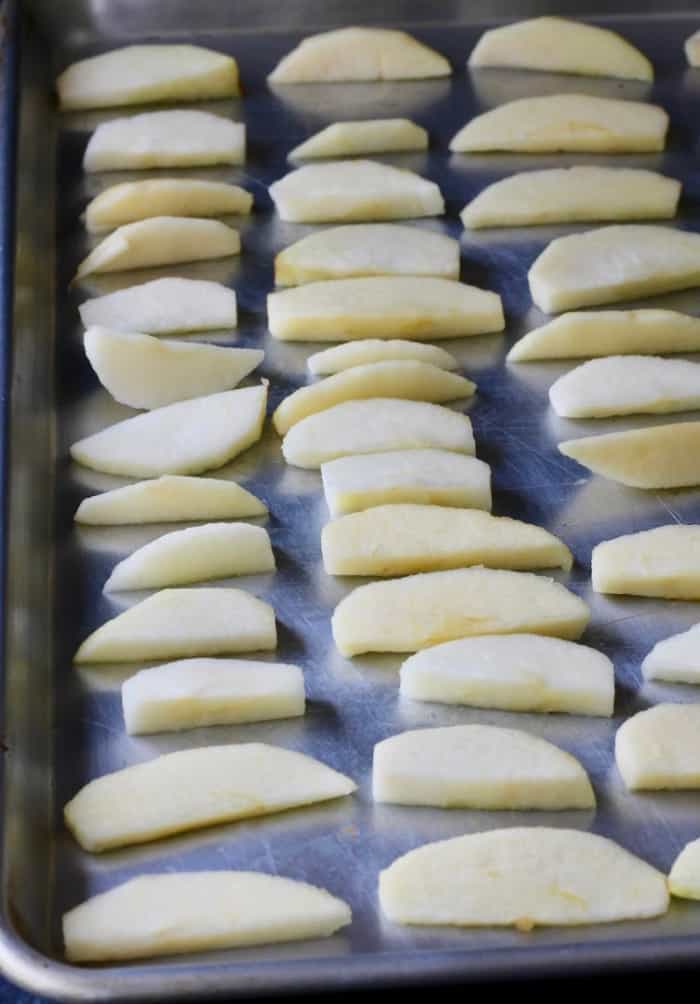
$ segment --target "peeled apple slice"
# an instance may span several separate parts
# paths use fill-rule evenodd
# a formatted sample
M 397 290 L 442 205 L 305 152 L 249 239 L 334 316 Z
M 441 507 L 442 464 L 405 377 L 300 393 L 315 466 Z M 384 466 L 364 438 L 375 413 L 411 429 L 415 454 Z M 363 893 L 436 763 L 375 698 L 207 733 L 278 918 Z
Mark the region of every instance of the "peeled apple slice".
M 428 146 L 428 135 L 426 130 L 407 119 L 396 118 L 359 121 L 348 121 L 333 123 L 312 136 L 289 153 L 289 159 L 339 158 L 367 154 L 402 151 L 425 150 Z
M 579 925 L 656 917 L 667 912 L 669 899 L 665 876 L 612 841 L 585 831 L 539 827 L 515 827 L 466 835 L 425 845 L 405 854 L 379 874 L 379 897 L 382 910 L 391 921 L 402 924 L 514 927 L 525 932 L 539 926 Z
M 335 644 L 342 655 L 351 656 L 367 652 L 413 652 L 452 639 L 476 635 L 530 632 L 577 640 L 586 627 L 591 613 L 584 602 L 557 582 L 529 573 L 478 568 L 473 568 L 425 573 L 359 586 L 338 604 L 332 617 L 332 627 Z
M 646 679 L 680 683 L 700 684 L 700 625 L 696 624 L 688 630 L 658 642 L 645 658 L 642 664 L 642 673 Z
M 528 274 L 531 295 L 535 304 L 545 312 L 553 313 L 576 308 L 659 294 L 684 289 L 700 284 L 700 234 L 661 227 L 629 224 L 602 228 L 554 239 L 534 262 Z
M 651 171 L 616 168 L 576 166 L 515 174 L 496 182 L 480 192 L 463 210 L 460 217 L 465 227 L 475 229 L 486 227 L 505 227 L 605 220 L 632 220 L 670 218 L 675 215 L 681 190 L 680 182 Z
M 700 66 L 700 31 L 697 31 L 686 40 L 684 44 L 684 49 L 688 62 L 691 67 L 696 67 Z
M 592 554 L 592 585 L 595 592 L 692 600 L 700 599 L 700 525 L 672 524 L 603 541 L 594 548 Z
M 326 279 L 383 275 L 419 275 L 459 279 L 460 251 L 458 242 L 447 236 L 423 229 L 395 224 L 355 224 L 325 229 L 308 235 L 279 253 L 275 259 L 275 281 L 278 286 L 293 286 Z
M 325 571 L 331 575 L 389 576 L 456 568 L 473 565 L 521 570 L 557 567 L 569 570 L 572 564 L 571 552 L 558 538 L 540 527 L 504 517 L 495 517 L 484 511 L 426 505 L 391 504 L 374 507 L 342 517 L 325 525 L 322 530 L 321 545 Z
M 239 165 L 245 162 L 246 140 L 245 125 L 202 111 L 179 109 L 146 113 L 101 123 L 90 138 L 84 156 L 83 165 L 85 172 L 219 165 Z
M 65 823 L 83 848 L 93 852 L 154 840 L 173 834 L 225 822 L 268 814 L 352 794 L 356 787 L 353 781 L 309 756 L 261 743 L 247 743 L 190 749 L 164 755 L 100 777 L 87 784 L 64 808 Z
M 659 704 L 628 719 L 617 730 L 615 745 L 616 762 L 628 790 L 687 789 L 700 789 L 700 704 Z
M 270 605 L 241 590 L 213 587 L 190 589 L 164 589 L 129 608 L 94 631 L 81 645 L 74 658 L 75 663 L 99 663 L 128 662 L 270 650 L 276 647 L 276 628 L 274 611 Z
M 478 724 L 414 730 L 390 737 L 375 745 L 373 759 L 373 797 L 375 802 L 487 810 L 506 810 L 590 808 L 595 807 L 595 796 L 586 773 L 577 760 L 552 744 L 522 731 Z
M 673 896 L 695 900 L 700 900 L 700 838 L 687 844 L 676 859 L 669 875 L 669 889 Z
M 98 471 L 130 477 L 157 477 L 163 474 L 196 474 L 222 466 L 259 440 L 262 432 L 267 396 L 267 384 L 182 401 L 122 421 L 76 443 L 70 449 L 72 458 L 77 462 Z
M 347 904 L 320 888 L 284 877 L 252 872 L 218 870 L 140 875 L 86 901 L 63 915 L 63 933 L 67 960 L 74 962 L 93 962 L 123 960 L 327 937 L 351 921 L 351 912 Z
M 549 96 L 523 98 L 503 104 L 472 119 L 453 137 L 449 147 L 452 152 L 499 152 L 547 153 L 568 152 L 613 153 L 656 152 L 664 149 L 669 116 L 662 108 L 646 103 L 597 97 L 581 94 L 558 94 Z
M 332 375 L 356 366 L 396 359 L 397 360 L 411 359 L 449 370 L 457 369 L 459 365 L 455 357 L 440 347 L 398 339 L 392 340 L 368 339 L 345 343 L 315 353 L 307 358 L 307 367 L 314 376 Z
M 81 320 L 85 327 L 100 326 L 127 332 L 137 331 L 153 334 L 174 334 L 203 330 L 233 328 L 237 327 L 237 305 L 235 292 L 215 282 L 178 278 L 165 278 L 144 283 L 85 301 L 79 308 Z
M 332 516 L 338 516 L 390 503 L 411 503 L 442 506 L 459 506 L 471 509 L 491 510 L 490 467 L 474 457 L 460 455 L 447 450 L 429 449 L 411 449 L 372 454 L 341 457 L 323 464 L 321 470 L 326 503 Z
M 282 452 L 287 464 L 306 468 L 318 468 L 327 461 L 354 454 L 369 454 L 389 451 L 434 448 L 472 455 L 475 450 L 471 421 L 467 416 L 435 404 L 394 399 L 380 398 L 363 401 L 348 401 L 311 416 L 294 425 L 285 436 L 282 443 Z
M 407 33 L 399 30 L 379 28 L 347 27 L 309 36 L 283 58 L 268 78 L 271 83 L 290 84 L 329 81 L 362 81 L 416 79 L 449 76 L 453 71 L 445 58 Z
M 511 634 L 463 638 L 428 648 L 410 657 L 403 663 L 400 673 L 400 694 L 412 700 L 526 712 L 562 712 L 610 717 L 613 713 L 614 695 L 614 667 L 609 658 L 594 649 L 569 641 L 532 634 Z
M 414 400 L 438 403 L 470 397 L 475 393 L 476 385 L 466 378 L 427 363 L 414 360 L 386 360 L 386 361 L 356 366 L 299 389 L 284 399 L 274 412 L 272 420 L 278 435 L 284 435 L 293 426 L 307 417 L 349 400 L 373 398 L 388 398 Z
M 346 221 L 375 221 L 443 215 L 444 202 L 438 186 L 411 171 L 372 161 L 359 159 L 306 165 L 293 171 L 271 185 L 269 192 L 281 220 L 304 223 Z
M 305 691 L 302 671 L 294 665 L 229 659 L 203 659 L 182 660 L 145 669 L 126 680 L 122 686 L 122 702 L 126 729 L 129 734 L 149 734 L 223 724 L 256 722 L 303 715 L 305 708 Z
M 617 33 L 597 26 L 558 17 L 538 17 L 503 26 L 484 32 L 471 54 L 468 62 L 471 67 L 508 67 L 592 76 L 605 76 L 647 81 L 652 81 L 654 76 L 652 64 L 642 53 Z
M 567 441 L 559 444 L 559 451 L 598 474 L 632 487 L 647 489 L 687 487 L 700 484 L 700 422 L 686 422 L 657 426 Z
M 275 570 L 275 562 L 268 534 L 264 528 L 244 523 L 210 523 L 205 525 L 171 532 L 145 545 L 117 564 L 104 586 L 105 591 L 149 589 L 188 584 L 232 576 L 266 573 Z
M 376 338 L 404 338 L 422 341 L 503 331 L 505 324 L 501 300 L 498 294 L 447 279 L 424 277 L 391 276 L 385 277 L 350 278 L 317 282 L 268 294 L 267 300 L 269 331 L 280 340 L 316 342 Z
M 85 219 L 88 231 L 94 232 L 156 216 L 201 217 L 250 214 L 253 200 L 249 192 L 237 186 L 220 182 L 185 179 L 163 178 L 119 184 L 106 189 L 91 201 L 86 208 Z
M 609 310 L 585 311 L 563 314 L 544 325 L 529 332 L 514 345 L 507 356 L 509 362 L 551 359 L 596 357 L 609 355 L 700 352 L 700 319 L 669 310 L 641 309 L 628 311 Z
M 236 60 L 227 55 L 198 46 L 157 44 L 153 45 L 130 45 L 73 63 L 57 78 L 56 85 L 62 109 L 98 108 L 163 101 L 186 101 L 234 96 L 240 94 Z

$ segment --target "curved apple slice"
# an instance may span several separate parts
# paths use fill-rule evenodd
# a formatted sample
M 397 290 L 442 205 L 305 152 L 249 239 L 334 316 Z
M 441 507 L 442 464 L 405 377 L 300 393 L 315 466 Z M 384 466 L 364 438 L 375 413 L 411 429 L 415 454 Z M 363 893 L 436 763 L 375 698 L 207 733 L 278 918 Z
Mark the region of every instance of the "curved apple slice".
M 78 310 L 84 327 L 100 326 L 127 332 L 137 331 L 153 334 L 174 334 L 203 330 L 233 328 L 237 327 L 237 305 L 235 292 L 215 282 L 177 278 L 165 278 L 144 283 L 85 301 Z
M 428 146 L 428 135 L 426 130 L 405 118 L 337 122 L 329 125 L 293 149 L 288 155 L 289 160 L 303 159 L 339 158 L 387 152 L 425 150 Z
M 603 593 L 658 597 L 672 599 L 700 600 L 700 525 L 673 524 L 622 536 L 600 543 L 593 549 L 591 575 L 593 590 Z
M 684 49 L 688 63 L 692 67 L 696 67 L 700 66 L 700 31 L 697 31 L 687 39 L 684 44 Z
M 103 191 L 88 204 L 85 213 L 87 231 L 95 232 L 156 216 L 193 217 L 205 217 L 225 215 L 246 215 L 250 213 L 253 201 L 252 195 L 240 186 L 219 182 L 188 179 L 161 178 L 149 180 L 125 183 L 112 186 Z
M 659 641 L 647 655 L 642 663 L 642 673 L 646 679 L 692 684 L 700 684 L 700 625 L 696 624 L 686 631 Z
M 365 339 L 345 343 L 311 354 L 307 360 L 307 367 L 314 376 L 324 376 L 336 374 L 352 367 L 390 360 L 414 360 L 431 364 L 446 370 L 454 370 L 459 368 L 459 364 L 455 357 L 441 347 L 398 339 Z
M 676 859 L 669 875 L 669 889 L 673 896 L 695 900 L 700 900 L 700 838 L 687 844 Z
M 700 704 L 659 704 L 628 719 L 617 730 L 615 742 L 615 754 L 616 762 L 627 788 L 631 790 L 690 789 L 700 788 Z

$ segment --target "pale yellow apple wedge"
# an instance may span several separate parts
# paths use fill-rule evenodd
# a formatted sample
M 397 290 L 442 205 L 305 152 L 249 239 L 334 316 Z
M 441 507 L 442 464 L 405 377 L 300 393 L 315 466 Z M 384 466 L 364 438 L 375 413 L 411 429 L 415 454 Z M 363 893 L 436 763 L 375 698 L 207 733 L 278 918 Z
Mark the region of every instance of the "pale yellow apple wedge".
M 346 401 L 373 398 L 391 398 L 439 403 L 471 397 L 476 392 L 476 384 L 464 377 L 418 360 L 387 360 L 353 367 L 297 390 L 283 400 L 273 414 L 272 419 L 276 432 L 282 436 L 303 419 Z
M 282 251 L 275 257 L 275 281 L 278 286 L 293 286 L 326 279 L 383 275 L 411 275 L 434 276 L 449 279 L 459 279 L 460 259 L 459 243 L 450 237 L 427 230 L 396 224 L 373 224 L 369 223 L 328 228 L 306 236 Z
M 582 925 L 648 918 L 666 914 L 669 902 L 666 876 L 609 839 L 583 831 L 537 827 L 515 827 L 472 834 L 424 845 L 396 859 L 379 877 L 379 897 L 381 908 L 390 921 L 402 924 L 511 927 L 527 933 L 538 926 Z
M 684 49 L 688 63 L 692 67 L 696 67 L 700 66 L 700 31 L 696 31 L 693 35 L 689 36 L 684 43 Z
M 181 660 L 141 670 L 122 684 L 122 702 L 126 731 L 130 734 L 149 734 L 225 724 L 266 721 L 303 715 L 305 710 L 305 695 L 303 674 L 300 668 L 293 665 L 246 660 L 201 658 Z
M 374 801 L 409 805 L 426 805 L 444 808 L 470 808 L 484 810 L 506 810 L 591 808 L 595 806 L 595 796 L 586 772 L 575 758 L 552 744 L 522 731 L 477 724 L 407 731 L 379 742 L 374 746 L 372 779 Z
M 235 292 L 215 282 L 178 278 L 165 278 L 147 282 L 85 301 L 78 310 L 84 327 L 101 326 L 128 332 L 137 331 L 152 334 L 176 334 L 203 330 L 233 328 L 237 327 L 237 305 Z
M 417 701 L 539 713 L 561 712 L 609 717 L 613 714 L 615 684 L 613 663 L 603 653 L 575 642 L 533 634 L 518 633 L 509 635 L 489 635 L 459 639 L 430 647 L 409 657 L 402 665 L 400 673 L 400 692 L 402 697 Z
M 95 630 L 81 645 L 74 658 L 75 663 L 112 663 L 273 650 L 277 642 L 274 610 L 270 605 L 242 590 L 212 587 L 191 589 L 164 589 L 127 609 Z
M 635 714 L 621 725 L 616 734 L 615 745 L 615 760 L 628 790 L 682 789 L 700 789 L 700 704 L 673 704 L 665 703 Z
M 571 440 L 559 444 L 559 451 L 598 474 L 631 487 L 647 489 L 687 487 L 700 484 L 700 422 L 682 422 Z
M 64 914 L 63 929 L 66 957 L 71 962 L 101 962 L 134 959 L 328 937 L 352 921 L 349 905 L 320 888 L 277 875 L 241 871 L 217 870 L 140 875 L 91 898 Z
M 307 37 L 280 61 L 268 78 L 273 84 L 290 84 L 314 82 L 418 79 L 449 76 L 452 71 L 449 63 L 444 57 L 405 32 L 393 29 L 361 27 L 348 27 L 329 31 Z
M 249 192 L 238 186 L 220 182 L 187 179 L 161 178 L 150 180 L 124 183 L 112 186 L 99 194 L 88 205 L 85 212 L 85 220 L 88 231 L 97 232 L 124 224 L 156 216 L 195 217 L 206 217 L 228 215 L 247 215 L 251 211 L 253 199 Z
M 674 896 L 694 900 L 700 900 L 700 838 L 687 843 L 674 862 L 668 880 L 670 893 Z
M 102 472 L 138 478 L 159 476 L 163 474 L 197 474 L 220 467 L 259 440 L 262 432 L 267 396 L 267 384 L 235 390 L 179 402 L 122 421 L 73 444 L 70 450 L 73 459 L 83 465 Z
M 226 54 L 199 46 L 178 44 L 130 45 L 75 62 L 60 74 L 56 83 L 61 108 L 68 110 L 139 104 L 162 101 L 187 101 L 235 96 L 239 94 L 238 68 L 235 60 Z
M 496 517 L 480 510 L 413 504 L 389 504 L 374 507 L 344 516 L 325 525 L 322 530 L 321 545 L 325 571 L 331 575 L 392 576 L 480 565 L 491 568 L 522 570 L 558 567 L 569 570 L 572 564 L 572 555 L 564 543 L 543 528 L 505 517 Z
M 700 684 L 700 625 L 696 624 L 687 631 L 668 637 L 658 642 L 643 660 L 641 668 L 643 675 L 646 679 L 689 684 Z
M 431 364 L 446 370 L 454 370 L 459 368 L 459 364 L 455 357 L 441 347 L 399 339 L 368 339 L 348 342 L 314 353 L 307 358 L 307 367 L 314 376 L 326 376 L 341 372 L 352 367 L 389 360 L 414 360 Z
M 287 157 L 292 160 L 339 158 L 378 153 L 423 150 L 428 148 L 428 135 L 426 130 L 407 119 L 394 118 L 369 120 L 336 122 L 324 128 L 293 149 Z
M 434 448 L 472 455 L 476 452 L 470 418 L 440 405 L 395 399 L 381 398 L 345 402 L 304 419 L 289 430 L 282 441 L 282 452 L 287 464 L 306 468 L 318 468 L 330 460 L 351 455 Z
M 477 568 L 431 572 L 373 583 L 356 588 L 338 604 L 332 618 L 332 627 L 335 644 L 342 655 L 351 656 L 368 652 L 414 652 L 445 641 L 476 635 L 530 632 L 571 639 L 578 639 L 588 623 L 590 613 L 584 602 L 557 582 L 531 573 Z
M 622 536 L 601 542 L 593 549 L 591 577 L 593 589 L 602 593 L 657 597 L 671 599 L 700 600 L 700 526 L 676 523 Z
M 209 523 L 202 526 L 173 531 L 160 537 L 141 547 L 116 565 L 104 586 L 104 591 L 137 590 L 182 585 L 232 576 L 258 574 L 274 571 L 275 561 L 267 531 L 261 527 L 245 523 Z
M 147 841 L 215 824 L 268 814 L 336 798 L 352 793 L 356 787 L 353 781 L 309 756 L 261 743 L 240 744 L 189 749 L 164 755 L 100 777 L 84 786 L 64 808 L 65 823 L 83 848 L 95 852 Z

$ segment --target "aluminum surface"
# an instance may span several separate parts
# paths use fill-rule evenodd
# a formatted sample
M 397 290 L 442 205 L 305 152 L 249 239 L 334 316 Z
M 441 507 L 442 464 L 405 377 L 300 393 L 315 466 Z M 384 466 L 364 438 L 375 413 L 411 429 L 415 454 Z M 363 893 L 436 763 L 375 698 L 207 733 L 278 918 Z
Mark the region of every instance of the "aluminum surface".
M 673 521 L 699 521 L 700 491 L 642 493 L 590 476 L 555 450 L 560 439 L 654 422 L 642 419 L 595 422 L 561 421 L 548 409 L 547 388 L 568 364 L 503 365 L 513 340 L 544 319 L 528 298 L 527 267 L 552 237 L 588 227 L 548 227 L 463 233 L 457 213 L 486 184 L 519 169 L 578 163 L 653 166 L 685 181 L 681 212 L 672 225 L 700 230 L 696 160 L 700 114 L 700 72 L 686 69 L 681 42 L 700 25 L 700 14 L 604 19 L 650 55 L 658 74 L 656 85 L 497 70 L 465 75 L 465 58 L 484 27 L 466 4 L 445 5 L 445 24 L 436 23 L 434 5 L 382 4 L 388 22 L 406 27 L 447 56 L 456 69 L 453 79 L 410 83 L 300 86 L 269 92 L 264 77 L 303 34 L 344 20 L 338 6 L 289 3 L 269 30 L 274 5 L 115 3 L 30 4 L 45 35 L 41 39 L 30 23 L 14 44 L 22 49 L 9 515 L 9 571 L 4 708 L 5 763 L 0 964 L 10 977 L 42 992 L 67 998 L 112 999 L 254 993 L 452 979 L 535 975 L 694 961 L 700 948 L 700 905 L 677 904 L 658 921 L 521 934 L 513 931 L 401 929 L 381 918 L 376 898 L 377 874 L 397 856 L 427 841 L 502 826 L 533 824 L 577 827 L 606 835 L 666 871 L 684 843 L 700 834 L 700 793 L 628 795 L 612 762 L 614 734 L 622 719 L 658 700 L 693 701 L 697 693 L 690 687 L 640 685 L 639 663 L 656 641 L 697 621 L 698 605 L 595 596 L 590 589 L 590 548 L 604 538 Z M 377 158 L 418 171 L 439 184 L 447 201 L 447 217 L 415 224 L 461 238 L 462 279 L 502 293 L 508 322 L 506 334 L 444 342 L 479 386 L 470 410 L 480 456 L 493 467 L 494 512 L 539 523 L 563 537 L 576 555 L 574 571 L 555 575 L 591 603 L 594 618 L 583 640 L 612 656 L 617 671 L 615 719 L 515 714 L 398 701 L 398 657 L 342 659 L 332 645 L 329 620 L 333 607 L 357 581 L 331 579 L 321 569 L 319 534 L 327 515 L 317 473 L 284 466 L 274 432 L 224 470 L 267 501 L 278 573 L 234 580 L 275 605 L 281 638 L 276 657 L 304 667 L 309 703 L 305 719 L 133 738 L 124 735 L 118 683 L 134 669 L 73 670 L 71 656 L 86 634 L 144 593 L 105 598 L 100 589 L 116 561 L 169 528 L 76 528 L 71 517 L 81 497 L 125 482 L 69 463 L 68 444 L 131 413 L 99 387 L 82 351 L 77 305 L 88 296 L 162 274 L 153 270 L 67 285 L 90 245 L 79 217 L 87 200 L 109 184 L 151 172 L 85 176 L 79 163 L 91 128 L 119 112 L 57 115 L 49 97 L 51 75 L 75 58 L 144 36 L 207 42 L 237 56 L 246 100 L 204 106 L 247 121 L 250 157 L 244 169 L 188 171 L 192 176 L 241 182 L 256 196 L 255 215 L 238 221 L 244 246 L 240 260 L 169 269 L 167 274 L 218 279 L 237 289 L 240 329 L 214 342 L 265 348 L 272 406 L 306 379 L 305 358 L 318 347 L 276 343 L 265 330 L 265 294 L 271 289 L 273 254 L 314 228 L 279 222 L 272 210 L 266 187 L 287 171 L 285 152 L 331 120 L 406 115 L 430 130 L 430 152 Z M 229 867 L 257 869 L 318 883 L 352 904 L 353 925 L 327 941 L 81 970 L 61 963 L 60 915 L 78 902 L 139 872 Z M 353 798 L 98 856 L 83 853 L 61 825 L 61 807 L 88 779 L 173 749 L 249 739 L 267 741 L 311 754 L 354 777 L 360 788 Z M 576 754 L 590 774 L 599 800 L 596 812 L 493 813 L 372 805 L 371 758 L 374 742 L 407 728 L 479 721 L 523 728 Z M 672 114 L 668 150 L 648 157 L 449 155 L 448 140 L 473 114 L 512 98 L 560 91 L 655 100 Z M 700 314 L 700 291 L 644 301 Z M 494 18 L 542 12 L 547 5 L 513 4 L 492 8 Z M 374 4 L 353 4 L 354 20 L 378 22 Z

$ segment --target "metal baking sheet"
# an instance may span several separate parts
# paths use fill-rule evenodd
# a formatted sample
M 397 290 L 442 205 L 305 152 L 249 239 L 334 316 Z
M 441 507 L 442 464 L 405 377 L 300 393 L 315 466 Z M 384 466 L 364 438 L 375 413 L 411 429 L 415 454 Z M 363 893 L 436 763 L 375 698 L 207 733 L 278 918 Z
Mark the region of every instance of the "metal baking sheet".
M 277 60 L 308 32 L 348 22 L 346 5 L 315 2 L 160 2 L 73 0 L 59 4 L 37 1 L 10 7 L 3 190 L 3 351 L 6 418 L 4 560 L 5 565 L 0 964 L 7 975 L 35 991 L 67 999 L 135 999 L 246 994 L 584 972 L 695 962 L 700 948 L 700 906 L 676 902 L 664 919 L 632 924 L 538 931 L 404 929 L 381 917 L 376 898 L 377 873 L 399 855 L 427 841 L 502 826 L 533 824 L 576 827 L 607 835 L 665 871 L 686 841 L 700 834 L 700 794 L 628 795 L 611 759 L 614 735 L 621 720 L 658 700 L 693 701 L 692 688 L 641 685 L 639 663 L 654 642 L 697 621 L 697 605 L 595 596 L 589 582 L 591 547 L 603 538 L 664 523 L 699 520 L 700 492 L 693 490 L 644 494 L 592 477 L 556 452 L 559 439 L 645 423 L 559 421 L 547 407 L 547 388 L 568 367 L 554 363 L 507 368 L 503 356 L 514 340 L 544 319 L 529 300 L 525 272 L 550 238 L 577 228 L 552 227 L 463 234 L 457 212 L 484 184 L 522 168 L 585 162 L 655 167 L 684 180 L 684 195 L 676 226 L 700 230 L 696 162 L 700 113 L 700 73 L 686 68 L 681 42 L 700 25 L 698 12 L 647 16 L 620 2 L 621 16 L 594 17 L 609 5 L 585 5 L 596 21 L 619 29 L 654 60 L 656 85 L 495 70 L 466 74 L 465 59 L 485 25 L 549 10 L 543 3 L 446 4 L 355 1 L 352 21 L 403 26 L 445 54 L 456 68 L 453 79 L 410 83 L 301 86 L 271 93 L 264 79 Z M 470 406 L 480 457 L 492 464 L 496 512 L 532 521 L 562 535 L 576 555 L 574 570 L 557 576 L 590 603 L 594 618 L 583 639 L 614 658 L 618 685 L 614 719 L 516 714 L 404 702 L 397 696 L 398 657 L 342 659 L 331 644 L 329 613 L 354 582 L 326 577 L 320 563 L 319 530 L 327 517 L 317 473 L 285 467 L 273 432 L 224 471 L 267 500 L 279 569 L 276 575 L 235 580 L 275 605 L 280 628 L 279 658 L 303 665 L 310 703 L 305 719 L 131 739 L 123 733 L 118 686 L 125 670 L 76 671 L 70 662 L 77 645 L 91 630 L 141 595 L 107 599 L 100 590 L 115 561 L 166 528 L 75 528 L 71 517 L 81 497 L 124 482 L 84 470 L 68 462 L 69 443 L 130 413 L 101 390 L 83 355 L 77 305 L 89 295 L 152 277 L 152 272 L 67 287 L 89 244 L 79 217 L 88 198 L 125 175 L 84 176 L 79 163 L 91 128 L 117 113 L 57 115 L 51 96 L 52 75 L 74 59 L 133 40 L 194 40 L 233 53 L 240 64 L 246 100 L 210 106 L 247 122 L 250 152 L 246 168 L 193 173 L 242 183 L 255 194 L 255 214 L 240 223 L 244 250 L 240 260 L 173 269 L 170 273 L 218 279 L 237 289 L 241 327 L 217 343 L 265 347 L 272 406 L 304 380 L 309 346 L 275 343 L 266 331 L 265 306 L 275 252 L 312 229 L 277 221 L 266 188 L 287 170 L 286 151 L 333 119 L 406 115 L 430 129 L 430 152 L 381 158 L 416 170 L 439 183 L 447 202 L 447 217 L 415 224 L 461 238 L 463 279 L 502 293 L 508 321 L 506 334 L 448 343 L 480 390 Z M 228 867 L 257 869 L 318 883 L 352 904 L 353 925 L 327 941 L 116 966 L 77 969 L 61 962 L 60 916 L 74 904 L 139 872 Z M 356 778 L 357 797 L 99 856 L 83 853 L 61 825 L 61 806 L 89 779 L 171 749 L 258 739 L 309 753 Z M 369 789 L 373 743 L 406 728 L 476 721 L 522 727 L 575 753 L 591 774 L 599 801 L 596 812 L 492 813 L 373 805 Z M 655 100 L 672 115 L 668 149 L 664 154 L 628 157 L 452 156 L 445 151 L 451 135 L 473 114 L 513 98 L 561 91 Z M 690 292 L 645 302 L 700 313 L 700 292 Z M 560 3 L 558 13 L 584 12 Z

